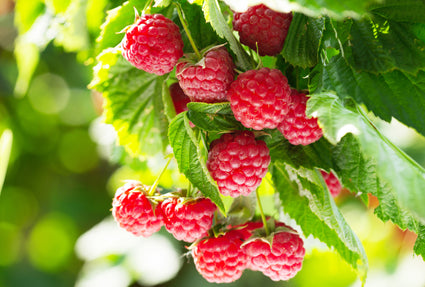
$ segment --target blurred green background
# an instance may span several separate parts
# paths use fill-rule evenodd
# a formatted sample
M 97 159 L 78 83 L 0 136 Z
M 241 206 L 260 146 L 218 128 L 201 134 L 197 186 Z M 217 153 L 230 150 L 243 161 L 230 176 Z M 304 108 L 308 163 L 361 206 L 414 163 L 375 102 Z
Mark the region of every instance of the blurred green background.
M 115 132 L 101 121 L 102 96 L 88 90 L 95 51 L 94 42 L 107 10 L 121 3 L 117 0 L 87 1 L 22 0 L 17 3 L 7 0 L 0 1 L 0 135 L 6 130 L 12 130 L 13 144 L 4 185 L 0 195 L 0 287 L 55 286 L 103 287 L 148 286 L 211 286 L 196 271 L 184 244 L 173 239 L 164 231 L 148 239 L 136 238 L 119 230 L 110 217 L 111 198 L 124 179 L 138 179 L 150 185 L 165 161 L 159 155 L 144 160 L 129 158 L 123 149 L 115 145 Z M 425 266 L 422 260 L 411 253 L 415 235 L 398 229 L 389 223 L 384 224 L 374 217 L 372 209 L 366 207 L 353 195 L 346 192 L 336 199 L 350 224 L 362 240 L 369 258 L 371 271 L 366 286 L 425 286 Z M 316 241 L 309 238 L 306 242 L 307 253 L 303 268 L 295 278 L 287 282 L 273 282 L 259 273 L 246 271 L 240 280 L 226 286 L 360 286 L 355 274 L 343 260 Z M 413 131 L 395 122 L 391 124 L 377 122 L 386 135 L 424 166 L 425 164 L 425 141 Z M 184 186 L 184 181 L 173 163 L 160 183 L 166 189 L 176 185 Z M 0 162 L 5 163 L 6 156 L 0 153 Z

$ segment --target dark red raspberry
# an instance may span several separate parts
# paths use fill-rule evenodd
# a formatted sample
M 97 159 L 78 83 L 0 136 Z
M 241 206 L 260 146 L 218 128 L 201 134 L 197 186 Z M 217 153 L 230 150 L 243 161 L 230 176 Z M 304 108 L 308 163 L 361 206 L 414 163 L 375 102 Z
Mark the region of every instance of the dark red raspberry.
M 234 64 L 230 55 L 224 47 L 220 47 L 207 52 L 201 62 L 193 65 L 183 62 L 177 64 L 176 71 L 176 75 L 179 81 L 180 86 L 193 102 L 203 102 L 210 103 L 226 101 L 226 93 L 230 85 L 234 79 Z
M 229 283 L 235 281 L 240 278 L 246 266 L 246 256 L 240 247 L 243 242 L 243 236 L 236 230 L 231 230 L 217 237 L 213 237 L 201 240 L 192 250 L 192 254 L 196 268 L 201 275 L 209 282 L 222 283 Z
M 242 195 L 247 195 L 256 189 L 260 184 L 262 179 L 266 174 L 270 161 L 269 150 L 264 141 L 260 140 L 256 140 L 254 134 L 249 131 L 239 131 L 234 133 L 222 135 L 219 139 L 215 140 L 211 143 L 207 161 L 207 167 L 210 172 L 212 177 L 216 181 L 220 191 L 224 195 L 228 195 L 235 197 Z
M 179 84 L 180 83 L 174 83 L 169 87 L 170 93 L 173 103 L 176 113 L 177 114 L 188 110 L 187 105 L 190 101 L 190 98 L 184 93 Z
M 207 235 L 207 231 L 211 228 L 214 214 L 217 208 L 215 204 L 210 199 L 206 198 L 191 199 L 183 197 L 178 198 L 176 197 L 172 197 L 164 200 L 161 204 L 161 208 L 164 215 L 164 221 L 166 229 L 177 239 L 188 242 L 192 242 Z
M 318 124 L 317 118 L 307 118 L 306 113 L 306 105 L 308 97 L 304 94 L 292 89 L 291 98 L 291 103 L 290 108 L 288 113 L 282 122 L 279 126 L 278 129 L 291 144 L 296 145 L 307 145 L 312 143 L 318 140 L 322 137 L 322 131 Z
M 128 181 L 126 184 L 117 190 L 112 205 L 112 213 L 119 226 L 123 228 L 137 236 L 142 236 L 147 237 L 160 230 L 160 229 L 163 224 L 163 216 L 160 209 L 156 208 L 153 210 L 154 205 L 151 202 L 147 197 L 147 193 L 151 187 L 143 185 L 137 181 Z
M 183 56 L 183 43 L 179 28 L 174 22 L 160 14 L 147 14 L 138 17 L 136 21 L 126 32 L 121 44 L 123 51 L 123 56 L 133 65 L 137 68 L 153 74 L 162 75 L 171 72 L 179 59 Z
M 274 56 L 280 53 L 283 47 L 292 19 L 292 13 L 281 13 L 272 10 L 263 4 L 262 4 L 248 8 L 246 12 L 234 14 L 233 25 L 233 29 L 239 32 L 240 42 L 246 45 L 256 51 L 258 46 L 258 53 L 262 56 L 267 55 Z
M 239 75 L 237 79 L 232 83 L 228 92 L 228 99 L 236 119 L 242 123 L 245 127 L 257 130 L 261 130 L 265 128 L 274 129 L 282 122 L 285 116 L 288 111 L 290 99 L 290 88 L 286 77 L 278 69 L 263 68 L 259 70 L 251 70 Z
M 341 192 L 342 188 L 341 184 L 337 177 L 332 173 L 334 172 L 327 173 L 326 171 L 322 170 L 321 169 L 321 173 L 331 194 L 334 198 L 335 197 Z
M 305 253 L 302 239 L 293 231 L 288 232 L 284 231 L 276 231 L 273 235 L 271 240 L 269 241 L 265 238 L 259 238 L 253 239 L 242 245 L 242 249 L 245 253 L 248 261 L 247 265 L 250 269 L 263 272 L 267 276 L 276 281 L 283 280 L 287 280 L 295 276 L 296 274 L 301 268 Z M 284 226 L 290 229 L 290 228 L 283 224 L 277 224 L 277 226 Z

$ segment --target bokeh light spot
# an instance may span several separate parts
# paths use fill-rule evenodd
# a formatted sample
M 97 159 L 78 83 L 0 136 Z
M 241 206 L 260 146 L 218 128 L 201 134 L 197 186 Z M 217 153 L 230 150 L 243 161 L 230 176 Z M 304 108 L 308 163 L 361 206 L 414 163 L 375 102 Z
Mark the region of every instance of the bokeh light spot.
M 10 223 L 2 222 L 0 224 L 0 266 L 7 266 L 11 265 L 16 262 L 19 256 L 19 253 L 21 241 L 21 236 L 18 228 Z
M 74 242 L 76 237 L 76 229 L 73 222 L 65 215 L 58 213 L 52 213 L 39 220 L 31 232 L 26 245 L 29 258 L 34 267 L 45 272 L 54 272 L 66 265 L 71 258 L 73 249 Z
M 99 160 L 97 152 L 95 143 L 92 142 L 86 130 L 74 130 L 65 134 L 62 138 L 60 142 L 59 149 L 59 156 L 60 160 L 65 167 L 72 172 L 81 173 L 88 171 L 95 167 L 98 163 Z
M 35 77 L 28 91 L 28 97 L 31 104 L 34 109 L 41 113 L 48 114 L 55 114 L 64 109 L 67 104 L 70 94 L 70 92 L 67 83 L 63 79 L 63 78 L 53 74 L 48 73 Z

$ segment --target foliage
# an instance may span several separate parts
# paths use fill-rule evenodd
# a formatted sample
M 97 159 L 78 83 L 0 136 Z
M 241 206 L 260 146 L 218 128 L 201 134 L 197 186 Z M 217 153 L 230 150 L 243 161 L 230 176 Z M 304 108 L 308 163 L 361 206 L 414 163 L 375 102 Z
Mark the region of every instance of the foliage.
M 309 90 L 308 115 L 317 117 L 325 137 L 310 146 L 291 146 L 277 130 L 267 130 L 261 135 L 270 149 L 272 161 L 269 169 L 274 191 L 280 198 L 279 209 L 296 221 L 305 237 L 312 235 L 334 250 L 355 269 L 362 281 L 366 280 L 368 262 L 363 246 L 330 195 L 325 184 L 319 175 L 319 169 L 332 170 L 342 182 L 343 186 L 366 201 L 368 193 L 378 198 L 379 205 L 374 212 L 381 221 L 390 221 L 404 230 L 409 229 L 418 235 L 414 249 L 415 253 L 425 258 L 425 196 L 421 189 L 425 184 L 425 170 L 417 163 L 383 136 L 372 123 L 365 110 L 386 121 L 395 118 L 425 136 L 423 112 L 425 105 L 425 3 L 421 0 L 394 0 L 378 1 L 368 0 L 342 1 L 290 0 L 294 16 L 283 50 L 269 65 L 286 73 L 292 87 Z M 148 1 L 138 0 L 101 2 L 102 7 L 110 9 L 100 31 L 86 30 L 89 22 L 80 24 L 81 11 L 85 10 L 87 18 L 100 18 L 103 13 L 93 14 L 86 2 L 73 0 L 65 2 L 30 1 L 33 9 L 19 3 L 16 8 L 20 36 L 15 51 L 19 65 L 18 93 L 25 93 L 38 59 L 38 51 L 43 50 L 52 38 L 41 37 L 37 43 L 29 36 L 32 28 L 47 22 L 46 31 L 52 29 L 62 36 L 55 38 L 55 44 L 80 53 L 81 57 L 95 62 L 90 88 L 101 93 L 105 99 L 104 110 L 105 122 L 113 125 L 118 133 L 119 142 L 135 157 L 147 157 L 172 147 L 180 170 L 192 184 L 219 206 L 222 212 L 227 212 L 217 186 L 205 168 L 206 152 L 210 143 L 222 133 L 244 128 L 235 120 L 228 103 L 211 104 L 194 103 L 188 104 L 188 111 L 174 116 L 166 86 L 175 80 L 173 75 L 157 76 L 138 70 L 125 61 L 119 52 L 120 32 L 134 20 L 134 8 L 140 12 Z M 227 43 L 239 72 L 255 68 L 259 59 L 253 52 L 241 45 L 231 28 L 232 10 L 224 3 L 215 0 L 193 1 L 176 0 L 172 1 L 157 1 L 153 11 L 164 14 L 182 27 L 172 2 L 179 2 L 195 42 L 201 49 L 213 44 Z M 234 8 L 246 6 L 250 1 L 225 1 Z M 188 39 L 184 36 L 185 52 L 192 52 Z M 71 27 L 57 23 L 60 16 L 70 23 Z M 284 9 L 276 3 L 275 10 Z M 97 39 L 93 44 L 90 37 Z

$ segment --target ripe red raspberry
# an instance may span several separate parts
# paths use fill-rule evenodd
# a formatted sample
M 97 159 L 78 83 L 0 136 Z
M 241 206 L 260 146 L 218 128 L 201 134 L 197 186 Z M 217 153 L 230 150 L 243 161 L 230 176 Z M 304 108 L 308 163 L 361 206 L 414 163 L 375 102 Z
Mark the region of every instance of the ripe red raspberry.
M 250 240 L 245 244 L 242 245 L 242 249 L 245 253 L 248 261 L 247 265 L 250 269 L 263 272 L 263 274 L 275 281 L 283 280 L 287 280 L 295 276 L 297 272 L 301 269 L 302 263 L 305 253 L 302 239 L 296 234 L 292 232 L 280 231 L 276 231 L 273 235 L 271 240 L 269 241 L 265 238 L 258 238 Z
M 217 208 L 215 204 L 210 199 L 206 198 L 191 199 L 183 197 L 178 198 L 176 197 L 172 197 L 164 200 L 161 204 L 161 208 L 164 215 L 164 221 L 166 229 L 177 239 L 188 242 L 192 242 L 207 235 L 207 231 L 211 228 L 214 214 Z
M 246 256 L 240 247 L 243 242 L 243 236 L 236 230 L 231 230 L 217 237 L 213 237 L 201 240 L 192 250 L 192 254 L 196 268 L 201 275 L 209 282 L 222 283 L 229 283 L 235 281 L 240 278 L 246 266 Z
M 122 42 L 123 56 L 133 65 L 137 68 L 153 74 L 162 75 L 171 72 L 179 59 L 183 56 L 183 43 L 179 28 L 174 22 L 160 14 L 148 14 L 138 17 L 135 23 L 127 30 Z
M 256 189 L 260 184 L 262 179 L 266 174 L 270 161 L 269 150 L 264 141 L 260 140 L 256 140 L 254 134 L 249 131 L 240 131 L 230 134 L 224 134 L 218 139 L 212 142 L 209 150 L 207 162 L 207 167 L 213 178 L 216 181 L 220 191 L 224 195 L 228 195 L 235 197 L 242 195 L 247 195 Z
M 261 130 L 265 128 L 274 129 L 281 123 L 288 111 L 288 104 L 290 101 L 290 88 L 286 77 L 278 69 L 263 68 L 259 70 L 251 70 L 241 74 L 238 77 L 232 84 L 228 92 L 228 99 L 236 119 L 242 123 L 245 127 L 257 130 Z
M 291 104 L 289 108 L 289 112 L 281 123 L 278 127 L 278 129 L 291 144 L 296 145 L 307 145 L 314 142 L 318 140 L 322 137 L 322 131 L 318 124 L 317 118 L 307 118 L 306 113 L 306 105 L 308 98 L 305 94 L 300 93 L 292 88 L 291 99 Z
M 331 194 L 334 198 L 335 197 L 341 192 L 342 188 L 341 184 L 337 177 L 332 173 L 334 172 L 327 173 L 326 171 L 322 170 L 321 169 L 321 173 Z
M 160 229 L 163 224 L 163 216 L 159 208 L 152 209 L 155 207 L 147 197 L 147 193 L 150 187 L 143 185 L 137 181 L 128 181 L 125 185 L 119 188 L 116 192 L 112 205 L 112 213 L 119 226 L 123 228 L 137 236 L 142 236 L 147 237 L 160 230 Z
M 266 55 L 275 56 L 282 50 L 292 19 L 292 13 L 281 13 L 272 10 L 263 4 L 261 4 L 249 8 L 246 12 L 234 14 L 233 25 L 233 29 L 239 32 L 240 42 L 246 45 L 256 51 L 258 46 L 258 53 L 262 56 Z
M 169 87 L 170 93 L 173 103 L 176 113 L 177 114 L 188 110 L 187 105 L 190 101 L 189 97 L 184 93 L 179 84 L 180 83 L 174 83 Z
M 194 102 L 203 102 L 210 103 L 226 101 L 226 93 L 230 85 L 234 79 L 234 64 L 230 55 L 224 47 L 220 47 L 208 51 L 201 62 L 193 65 L 188 64 L 188 62 L 182 62 L 177 64 L 176 71 L 176 75 L 179 81 L 181 87 L 185 93 Z

